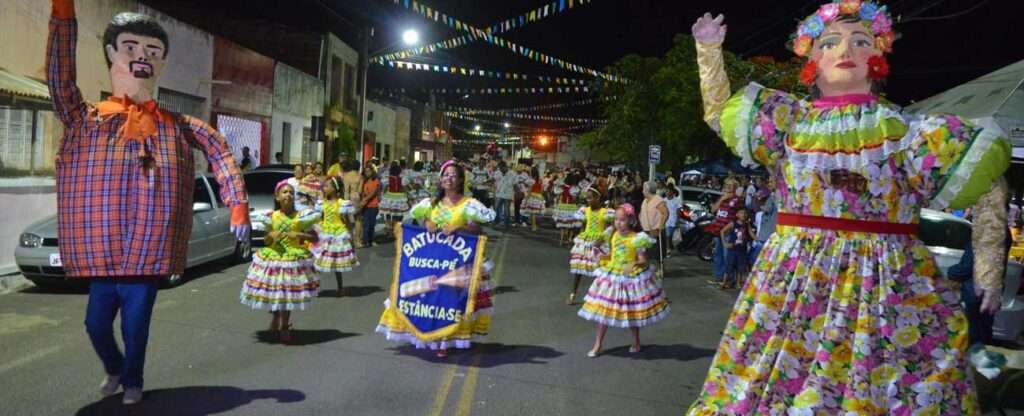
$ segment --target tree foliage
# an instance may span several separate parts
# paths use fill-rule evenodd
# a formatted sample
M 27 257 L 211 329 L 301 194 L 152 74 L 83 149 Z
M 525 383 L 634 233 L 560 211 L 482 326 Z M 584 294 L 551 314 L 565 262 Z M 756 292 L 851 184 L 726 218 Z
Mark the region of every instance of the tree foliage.
M 662 167 L 677 166 L 694 161 L 719 157 L 729 153 L 723 143 L 704 122 L 694 38 L 685 34 L 675 36 L 673 47 L 661 58 L 627 55 L 611 66 L 610 71 L 632 80 L 629 84 L 606 84 L 598 88 L 603 98 L 608 98 L 603 109 L 608 124 L 598 130 L 579 137 L 582 146 L 606 152 L 613 161 L 624 163 L 645 163 L 648 144 L 662 145 Z M 750 82 L 756 82 L 769 87 L 792 91 L 801 92 L 798 84 L 799 63 L 795 61 L 778 62 L 770 58 L 760 57 L 744 60 L 727 51 L 724 55 L 727 73 L 733 90 L 738 90 Z

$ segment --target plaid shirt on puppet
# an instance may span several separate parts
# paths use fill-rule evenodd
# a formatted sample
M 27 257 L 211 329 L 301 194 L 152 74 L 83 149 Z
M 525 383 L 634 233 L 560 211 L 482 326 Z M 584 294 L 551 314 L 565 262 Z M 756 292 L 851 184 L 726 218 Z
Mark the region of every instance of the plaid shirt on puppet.
M 75 53 L 77 38 L 76 20 L 52 18 L 50 22 L 50 35 L 47 52 L 48 85 L 56 114 L 66 128 L 56 161 L 59 249 L 67 275 L 74 277 L 154 277 L 183 272 L 192 224 L 192 202 L 195 179 L 192 147 L 206 154 L 220 188 L 221 198 L 228 207 L 247 202 L 243 180 L 223 136 L 203 122 L 190 117 L 148 108 L 156 114 L 156 133 L 137 140 L 124 140 L 119 133 L 129 114 L 101 114 L 100 109 L 85 102 L 76 83 Z M 132 104 L 125 98 L 123 105 Z

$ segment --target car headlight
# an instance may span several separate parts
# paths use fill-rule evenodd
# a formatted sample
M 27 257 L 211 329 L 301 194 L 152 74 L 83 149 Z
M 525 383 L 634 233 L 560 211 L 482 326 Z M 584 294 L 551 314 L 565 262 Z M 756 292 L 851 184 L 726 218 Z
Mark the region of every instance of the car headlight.
M 19 239 L 19 243 L 21 247 L 34 248 L 40 247 L 42 242 L 42 237 L 31 233 L 22 233 Z

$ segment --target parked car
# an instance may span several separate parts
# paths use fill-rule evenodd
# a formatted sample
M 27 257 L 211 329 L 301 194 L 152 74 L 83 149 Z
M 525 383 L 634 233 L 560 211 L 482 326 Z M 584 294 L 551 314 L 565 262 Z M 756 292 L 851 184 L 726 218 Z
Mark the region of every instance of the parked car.
M 243 173 L 251 213 L 267 213 L 274 211 L 274 187 L 281 181 L 293 177 L 293 170 L 280 167 L 262 166 Z M 263 246 L 266 232 L 262 224 L 253 223 L 252 240 L 256 246 Z M 378 214 L 378 222 L 375 228 L 375 235 L 382 235 L 387 228 L 383 220 L 383 214 Z M 284 165 L 273 165 L 277 166 L 286 166 Z
M 959 217 L 939 211 L 923 209 L 919 223 L 919 237 L 929 249 L 942 273 L 946 275 L 949 268 L 959 262 L 971 237 L 971 223 Z M 1000 311 L 996 313 L 993 331 L 993 338 L 1015 342 L 1024 328 L 1024 299 L 1018 297 L 1017 293 L 1021 283 L 1022 264 L 1012 260 L 1008 260 L 1004 277 L 1003 303 Z
M 710 206 L 720 198 L 722 194 L 721 190 L 716 190 L 698 187 L 688 186 L 678 186 L 683 204 L 687 206 L 695 219 L 702 216 L 710 211 Z
M 196 175 L 195 182 L 192 232 L 188 243 L 186 267 L 192 267 L 229 256 L 234 262 L 248 262 L 252 253 L 251 242 L 238 242 L 230 229 L 230 209 L 223 204 L 219 195 L 219 185 L 210 175 Z M 57 229 L 57 217 L 54 215 L 28 226 L 20 236 L 18 246 L 15 250 L 15 261 L 23 275 L 38 286 L 50 286 L 73 280 L 66 277 L 59 251 Z M 165 279 L 165 286 L 176 286 L 183 281 L 181 274 L 173 274 Z

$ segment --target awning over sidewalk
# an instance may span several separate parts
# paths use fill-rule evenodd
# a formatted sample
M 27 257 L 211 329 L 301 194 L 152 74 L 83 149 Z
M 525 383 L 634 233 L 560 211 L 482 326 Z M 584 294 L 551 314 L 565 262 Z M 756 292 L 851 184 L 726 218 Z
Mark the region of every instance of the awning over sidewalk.
M 50 100 L 48 88 L 44 83 L 35 80 L 24 76 L 12 73 L 4 69 L 0 68 L 0 95 L 7 95 L 44 100 Z
M 999 127 L 1011 141 L 1014 147 L 1024 147 L 1024 87 L 1024 60 L 1023 60 L 924 100 L 918 102 L 905 108 L 908 112 L 919 114 L 950 113 L 969 119 L 980 125 L 988 127 Z

